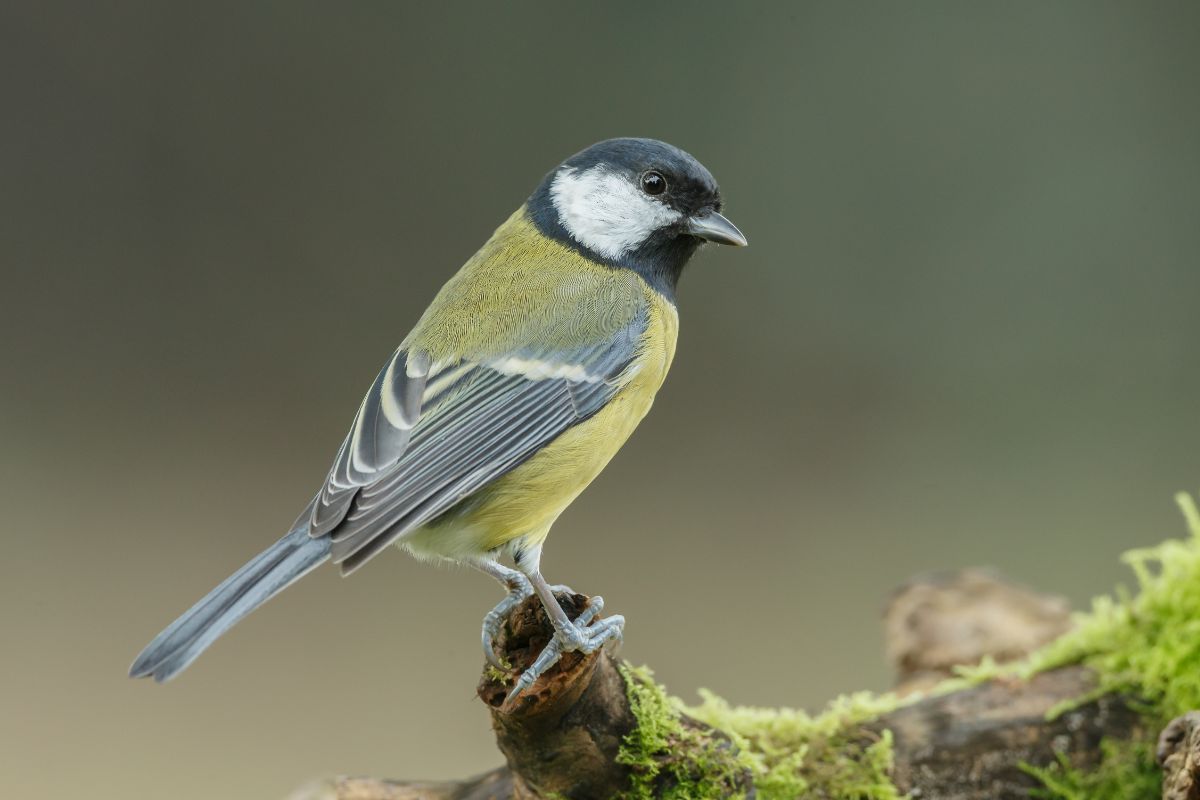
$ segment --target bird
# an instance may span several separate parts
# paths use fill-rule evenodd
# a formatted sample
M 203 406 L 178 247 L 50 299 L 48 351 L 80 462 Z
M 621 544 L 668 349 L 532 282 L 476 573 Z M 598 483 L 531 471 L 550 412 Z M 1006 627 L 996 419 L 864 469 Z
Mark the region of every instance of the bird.
M 238 621 L 315 568 L 330 561 L 348 576 L 394 544 L 421 560 L 471 566 L 501 582 L 507 594 L 484 618 L 481 640 L 487 662 L 506 669 L 494 646 L 508 612 L 536 592 L 555 630 L 550 642 L 516 680 L 509 699 L 526 690 L 566 652 L 590 653 L 622 637 L 625 621 L 619 614 L 600 618 L 604 599 L 597 595 L 572 622 L 540 569 L 543 544 L 556 519 L 605 467 L 650 409 L 675 355 L 678 326 L 675 289 L 686 264 L 705 242 L 746 247 L 748 239 L 724 215 L 717 181 L 697 159 L 671 144 L 641 137 L 601 140 L 560 163 L 439 292 L 372 382 L 319 490 L 282 538 L 253 558 L 157 635 L 135 659 L 128 674 L 163 682 L 177 675 Z

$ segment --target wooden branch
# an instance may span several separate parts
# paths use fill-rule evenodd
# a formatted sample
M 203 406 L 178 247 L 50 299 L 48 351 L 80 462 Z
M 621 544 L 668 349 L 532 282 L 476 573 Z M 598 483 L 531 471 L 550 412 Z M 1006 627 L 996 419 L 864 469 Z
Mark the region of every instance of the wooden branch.
M 869 730 L 890 730 L 894 738 L 895 767 L 891 778 L 901 791 L 944 800 L 991 800 L 995 798 L 1025 798 L 1038 782 L 1021 769 L 1022 764 L 1052 764 L 1057 753 L 1067 756 L 1073 765 L 1084 768 L 1097 764 L 1101 738 L 1126 740 L 1145 733 L 1139 729 L 1139 716 L 1118 697 L 1106 696 L 1049 721 L 1046 714 L 1061 703 L 1087 695 L 1095 687 L 1091 674 L 1081 667 L 1070 667 L 1039 674 L 1027 682 L 991 682 L 966 690 L 933 697 L 883 716 L 868 726 Z
M 893 738 L 892 781 L 901 793 L 941 800 L 999 800 L 1027 797 L 1038 782 L 1021 767 L 1053 764 L 1061 753 L 1083 770 L 1099 761 L 1101 740 L 1145 740 L 1151 733 L 1125 698 L 1106 694 L 1050 720 L 1046 714 L 1058 705 L 1091 695 L 1096 684 L 1084 667 L 1066 667 L 1036 675 L 1028 681 L 1001 680 L 921 699 L 862 725 L 856 735 L 864 742 L 876 741 L 888 730 Z M 498 746 L 508 765 L 461 782 L 419 783 L 362 778 L 337 778 L 297 792 L 291 800 L 537 800 L 541 798 L 612 798 L 630 787 L 630 768 L 616 761 L 622 741 L 637 724 L 617 661 L 606 653 L 584 657 L 571 653 L 511 705 L 503 703 L 511 678 L 486 670 L 477 691 L 490 712 Z M 904 691 L 927 686 L 957 664 L 977 662 L 985 657 L 1016 659 L 1063 632 L 1069 626 L 1066 602 L 1016 588 L 984 572 L 972 571 L 914 581 L 894 595 L 887 616 L 888 650 Z M 1165 769 L 1164 796 L 1173 800 L 1200 800 L 1200 713 L 1173 722 L 1161 736 L 1157 757 Z M 514 611 L 498 646 L 519 673 L 548 641 L 552 629 L 539 604 L 531 599 Z M 707 741 L 730 746 L 723 733 L 685 719 Z M 572 618 L 587 605 L 585 596 L 560 597 Z M 754 796 L 750 776 L 735 777 L 729 791 Z
M 585 657 L 571 652 L 528 691 L 510 704 L 504 703 L 513 676 L 499 676 L 493 670 L 485 674 L 476 690 L 491 712 L 498 745 L 514 777 L 515 796 L 612 797 L 628 783 L 628 769 L 616 763 L 619 747 L 636 723 L 627 698 L 624 681 L 611 657 L 600 653 Z M 540 603 L 532 598 L 514 612 L 496 645 L 519 671 L 533 661 L 550 639 L 552 629 Z M 585 607 L 588 599 L 581 595 L 562 596 L 559 601 L 573 620 Z

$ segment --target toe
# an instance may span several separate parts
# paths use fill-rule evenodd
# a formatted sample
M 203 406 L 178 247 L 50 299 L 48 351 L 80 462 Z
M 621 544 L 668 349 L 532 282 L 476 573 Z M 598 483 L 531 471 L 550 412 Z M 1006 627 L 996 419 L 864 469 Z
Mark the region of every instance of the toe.
M 491 631 L 485 628 L 482 637 L 482 645 L 485 658 L 488 664 L 497 669 L 503 671 L 511 669 L 499 656 L 496 652 L 494 642 L 494 637 Z

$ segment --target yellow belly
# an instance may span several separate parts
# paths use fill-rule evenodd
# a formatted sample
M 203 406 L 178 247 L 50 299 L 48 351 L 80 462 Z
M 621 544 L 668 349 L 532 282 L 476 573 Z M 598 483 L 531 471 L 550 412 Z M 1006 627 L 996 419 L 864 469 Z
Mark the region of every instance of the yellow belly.
M 649 288 L 651 314 L 636 370 L 625 386 L 596 415 L 564 432 L 526 462 L 486 488 L 462 505 L 405 537 L 399 544 L 418 557 L 462 559 L 485 555 L 521 537 L 523 546 L 540 544 L 559 515 L 589 485 L 622 446 L 649 410 L 673 359 L 678 326 L 675 307 Z

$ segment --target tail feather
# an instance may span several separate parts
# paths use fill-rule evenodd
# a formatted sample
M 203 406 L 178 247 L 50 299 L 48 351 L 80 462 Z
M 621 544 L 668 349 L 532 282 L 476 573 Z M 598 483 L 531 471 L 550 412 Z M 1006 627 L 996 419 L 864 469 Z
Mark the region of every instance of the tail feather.
M 130 669 L 130 677 L 152 677 L 159 682 L 166 681 L 184 669 L 219 637 L 248 614 L 305 574 L 329 558 L 330 542 L 325 538 L 310 538 L 306 524 L 289 533 L 247 563 L 156 636 L 137 657 Z

